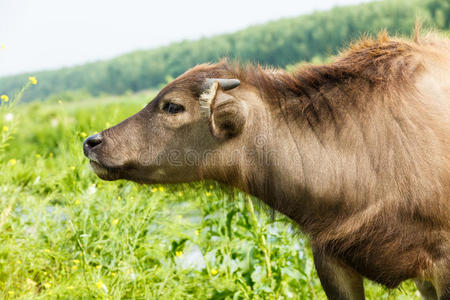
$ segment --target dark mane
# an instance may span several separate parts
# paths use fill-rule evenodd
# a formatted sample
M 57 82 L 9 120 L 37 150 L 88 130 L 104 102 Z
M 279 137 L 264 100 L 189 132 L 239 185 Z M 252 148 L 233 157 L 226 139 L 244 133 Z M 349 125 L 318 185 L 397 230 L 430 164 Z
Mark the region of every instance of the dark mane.
M 334 62 L 318 66 L 312 65 L 300 66 L 293 72 L 267 68 L 257 65 L 248 64 L 244 66 L 238 63 L 222 61 L 216 67 L 226 69 L 232 76 L 236 77 L 242 81 L 254 86 L 259 90 L 264 91 L 265 96 L 273 99 L 291 96 L 306 96 L 309 100 L 312 93 L 317 92 L 325 87 L 329 88 L 351 80 L 356 80 L 361 83 L 368 84 L 375 88 L 385 87 L 389 82 L 406 83 L 420 66 L 413 58 L 412 43 L 397 39 L 389 38 L 385 32 L 379 34 L 377 39 L 365 38 L 351 45 L 349 49 L 340 54 Z
M 223 59 L 216 64 L 205 64 L 199 65 L 190 70 L 178 79 L 178 84 L 182 81 L 189 81 L 194 95 L 199 96 L 202 91 L 201 84 L 206 77 L 237 78 L 243 83 L 253 86 L 260 92 L 262 97 L 270 102 L 277 103 L 281 100 L 297 98 L 297 107 L 303 111 L 307 108 L 313 108 L 317 101 L 321 102 L 329 91 L 351 83 L 352 91 L 341 91 L 341 93 L 354 93 L 358 91 L 386 91 L 386 89 L 400 89 L 409 85 L 421 68 L 421 62 L 414 58 L 415 49 L 419 45 L 419 41 L 409 41 L 389 37 L 385 32 L 381 32 L 376 38 L 365 37 L 353 43 L 332 62 L 321 65 L 302 65 L 292 72 L 262 66 L 249 63 L 245 64 L 227 59 Z M 349 103 L 339 103 L 344 106 Z M 327 103 L 328 106 L 334 103 Z

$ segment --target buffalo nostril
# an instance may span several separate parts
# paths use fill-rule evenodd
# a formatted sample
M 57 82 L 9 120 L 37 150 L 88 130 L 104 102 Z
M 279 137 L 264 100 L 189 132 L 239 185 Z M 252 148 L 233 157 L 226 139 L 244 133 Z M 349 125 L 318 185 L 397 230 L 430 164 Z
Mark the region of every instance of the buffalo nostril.
M 87 157 L 88 155 L 88 151 L 102 143 L 102 138 L 100 134 L 96 134 L 91 136 L 90 136 L 84 141 L 83 146 L 84 152 Z
M 86 139 L 86 142 L 88 146 L 92 148 L 102 143 L 102 139 L 100 135 L 98 134 L 91 136 Z

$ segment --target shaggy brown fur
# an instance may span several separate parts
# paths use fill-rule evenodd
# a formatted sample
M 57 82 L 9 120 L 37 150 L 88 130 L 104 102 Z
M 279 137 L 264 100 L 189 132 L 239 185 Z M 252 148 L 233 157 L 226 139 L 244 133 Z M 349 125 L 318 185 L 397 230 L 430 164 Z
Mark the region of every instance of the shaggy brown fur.
M 441 107 L 447 114 L 437 116 L 429 111 L 430 107 L 420 107 L 418 102 L 427 101 L 426 91 L 420 90 L 414 85 L 425 72 L 427 58 L 439 60 L 440 53 L 450 52 L 449 43 L 433 38 L 416 43 L 389 38 L 382 33 L 377 40 L 365 39 L 353 45 L 334 62 L 328 65 L 302 67 L 292 74 L 249 66 L 242 68 L 223 65 L 232 75 L 256 87 L 266 99 L 277 103 L 284 112 L 284 118 L 291 124 L 295 123 L 302 131 L 306 128 L 301 120 L 306 119 L 309 127 L 319 140 L 324 148 L 338 148 L 345 153 L 356 152 L 367 157 L 351 161 L 358 164 L 368 163 L 352 174 L 346 168 L 345 158 L 332 163 L 342 168 L 340 176 L 349 177 L 348 187 L 342 187 L 346 178 L 336 178 L 327 184 L 336 186 L 335 195 L 342 198 L 328 216 L 323 215 L 324 210 L 319 206 L 317 211 L 291 216 L 312 236 L 314 244 L 319 250 L 338 256 L 366 277 L 390 287 L 395 287 L 403 280 L 414 277 L 421 277 L 431 270 L 433 263 L 448 259 L 450 254 L 450 151 L 449 94 L 443 96 L 446 103 Z M 359 140 L 350 137 L 348 131 L 351 127 Z M 448 268 L 445 276 L 450 276 Z
M 265 201 L 268 205 L 290 217 L 311 237 L 316 266 L 327 296 L 334 299 L 360 299 L 364 297 L 361 275 L 392 288 L 408 278 L 416 278 L 423 294 L 439 295 L 441 299 L 450 299 L 450 42 L 432 35 L 412 41 L 391 38 L 382 32 L 377 39 L 365 38 L 352 45 L 333 62 L 325 65 L 299 67 L 295 72 L 231 63 L 225 60 L 213 65 L 200 65 L 188 71 L 162 90 L 150 106 L 115 129 L 108 129 L 103 135 L 118 140 L 117 132 L 135 118 L 147 122 L 167 99 L 197 99 L 205 92 L 203 84 L 207 78 L 238 78 L 241 82 L 240 87 L 228 92 L 220 91 L 214 94 L 218 103 L 232 105 L 222 118 L 230 118 L 224 130 L 238 121 L 246 126 L 240 135 L 226 140 L 213 138 L 205 133 L 203 125 L 179 135 L 181 147 L 197 146 L 203 149 L 220 149 L 218 157 L 227 157 L 232 150 L 247 147 L 258 157 L 271 153 L 269 160 L 264 163 L 252 162 L 243 154 L 233 165 L 202 162 L 197 179 L 214 179 L 237 187 Z M 119 177 L 148 182 L 169 182 L 170 176 L 156 179 L 134 174 Z M 265 136 L 265 143 L 260 147 L 253 142 L 256 136 Z M 192 175 L 192 169 L 173 174 Z M 147 129 L 157 131 L 158 122 Z M 194 117 L 196 123 L 203 124 L 201 117 Z M 198 136 L 188 136 L 196 130 Z M 164 148 L 173 147 L 167 141 Z

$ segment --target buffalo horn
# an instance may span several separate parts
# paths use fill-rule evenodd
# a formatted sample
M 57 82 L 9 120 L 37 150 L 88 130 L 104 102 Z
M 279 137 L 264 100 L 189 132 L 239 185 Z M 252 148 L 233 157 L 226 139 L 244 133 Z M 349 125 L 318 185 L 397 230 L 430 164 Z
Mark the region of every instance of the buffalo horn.
M 220 86 L 221 86 L 223 90 L 230 90 L 240 85 L 240 81 L 237 79 L 232 79 L 212 78 L 207 78 L 205 82 L 205 87 L 206 89 L 210 88 L 213 83 L 218 82 Z

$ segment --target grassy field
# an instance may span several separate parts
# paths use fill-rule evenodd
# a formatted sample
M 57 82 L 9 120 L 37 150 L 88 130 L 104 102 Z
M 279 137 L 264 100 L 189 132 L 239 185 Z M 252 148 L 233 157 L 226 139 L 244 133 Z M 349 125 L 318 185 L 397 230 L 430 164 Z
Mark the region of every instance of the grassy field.
M 7 103 L 3 98 L 0 111 L 0 298 L 8 299 L 326 299 L 314 269 L 308 241 L 282 216 L 270 214 L 255 201 L 243 194 L 217 185 L 211 182 L 172 186 L 143 186 L 124 181 L 103 182 L 94 175 L 82 153 L 82 142 L 86 136 L 110 126 L 137 111 L 152 98 L 150 93 L 117 97 L 103 97 L 72 102 L 39 102 L 23 105 L 12 105 L 12 96 Z M 366 295 L 368 299 L 420 299 L 412 283 L 407 281 L 398 289 L 390 291 L 366 281 Z

